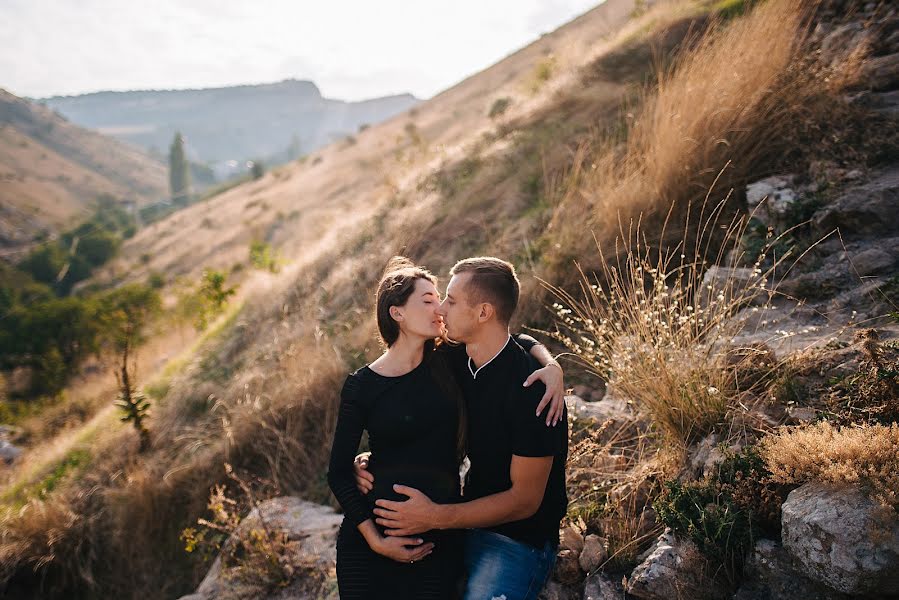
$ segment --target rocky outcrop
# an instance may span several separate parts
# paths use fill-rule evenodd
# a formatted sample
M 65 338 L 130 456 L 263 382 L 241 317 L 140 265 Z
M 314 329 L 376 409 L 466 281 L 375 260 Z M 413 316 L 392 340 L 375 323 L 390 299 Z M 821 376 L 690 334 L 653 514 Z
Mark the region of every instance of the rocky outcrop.
M 879 505 L 852 487 L 833 487 L 818 483 L 808 483 L 790 493 L 782 508 L 782 534 L 784 547 L 808 577 L 843 593 L 858 596 L 876 595 L 889 591 L 899 594 L 899 519 L 893 509 Z
M 182 597 L 181 600 L 219 600 L 245 598 L 272 600 L 338 600 L 334 570 L 336 559 L 336 535 L 343 517 L 329 507 L 315 504 L 292 497 L 280 497 L 264 502 L 244 519 L 229 543 L 237 536 L 246 536 L 251 528 L 258 527 L 260 512 L 269 530 L 287 533 L 287 552 L 281 557 L 284 565 L 293 573 L 286 585 L 274 587 L 266 582 L 235 578 L 229 568 L 223 565 L 222 557 L 217 558 L 194 594 Z
M 848 596 L 815 582 L 797 570 L 788 553 L 781 545 L 771 540 L 763 539 L 756 542 L 753 552 L 748 558 L 744 571 L 744 579 L 733 600 L 848 600 Z
M 818 234 L 825 235 L 836 229 L 840 231 L 844 239 L 850 238 L 891 235 L 899 232 L 899 221 L 896 217 L 899 204 L 899 169 L 893 168 L 877 174 L 868 181 L 848 188 L 833 201 L 823 207 L 813 215 L 812 222 Z
M 629 578 L 626 589 L 627 593 L 638 598 L 649 600 L 672 600 L 676 599 L 713 600 L 722 599 L 727 596 L 725 588 L 707 576 L 706 559 L 692 541 L 676 537 L 669 528 L 660 536 L 655 546 L 643 562 L 637 566 Z

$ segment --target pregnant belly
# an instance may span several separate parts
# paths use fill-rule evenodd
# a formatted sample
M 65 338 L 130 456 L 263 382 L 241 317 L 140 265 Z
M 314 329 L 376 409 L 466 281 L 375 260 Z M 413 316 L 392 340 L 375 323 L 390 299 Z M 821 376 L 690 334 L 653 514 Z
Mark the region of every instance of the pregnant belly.
M 383 467 L 371 468 L 375 479 L 374 488 L 369 497 L 372 504 L 378 499 L 386 499 L 394 501 L 404 501 L 408 497 L 393 490 L 393 484 L 400 484 L 419 490 L 436 503 L 450 503 L 458 501 L 458 475 L 446 469 L 438 469 L 431 467 L 414 467 L 406 466 L 393 468 Z

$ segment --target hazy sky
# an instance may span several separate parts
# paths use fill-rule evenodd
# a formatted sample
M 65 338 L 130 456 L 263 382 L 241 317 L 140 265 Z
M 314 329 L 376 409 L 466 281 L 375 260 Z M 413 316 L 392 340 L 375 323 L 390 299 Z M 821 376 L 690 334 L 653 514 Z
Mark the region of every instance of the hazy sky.
M 260 0 L 256 2 L 223 0 L 0 0 L 0 87 L 20 96 L 39 97 L 104 90 L 191 88 L 278 81 L 285 78 L 312 79 L 327 97 L 354 100 L 406 91 L 426 99 L 596 5 L 600 0 L 325 0 Z

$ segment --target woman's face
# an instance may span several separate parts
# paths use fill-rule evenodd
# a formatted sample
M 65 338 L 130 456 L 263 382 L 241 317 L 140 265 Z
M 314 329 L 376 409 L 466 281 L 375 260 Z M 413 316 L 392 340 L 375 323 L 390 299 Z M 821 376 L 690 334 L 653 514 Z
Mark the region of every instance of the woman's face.
M 393 317 L 399 324 L 400 330 L 407 335 L 425 338 L 433 338 L 441 336 L 444 327 L 442 317 L 436 313 L 440 303 L 439 293 L 434 284 L 426 279 L 418 279 L 412 292 L 405 305 L 391 307 L 391 313 Z

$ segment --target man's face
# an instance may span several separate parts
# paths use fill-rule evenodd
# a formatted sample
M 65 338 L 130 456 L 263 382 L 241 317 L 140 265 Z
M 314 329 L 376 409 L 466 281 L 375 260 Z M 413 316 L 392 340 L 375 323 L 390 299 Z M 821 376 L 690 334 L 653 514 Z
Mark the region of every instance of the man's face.
M 479 316 L 481 311 L 481 304 L 472 303 L 467 287 L 467 283 L 471 277 L 471 273 L 462 273 L 453 275 L 448 284 L 444 300 L 440 304 L 437 314 L 442 316 L 449 338 L 458 342 L 465 343 L 471 341 L 472 335 L 480 324 Z

